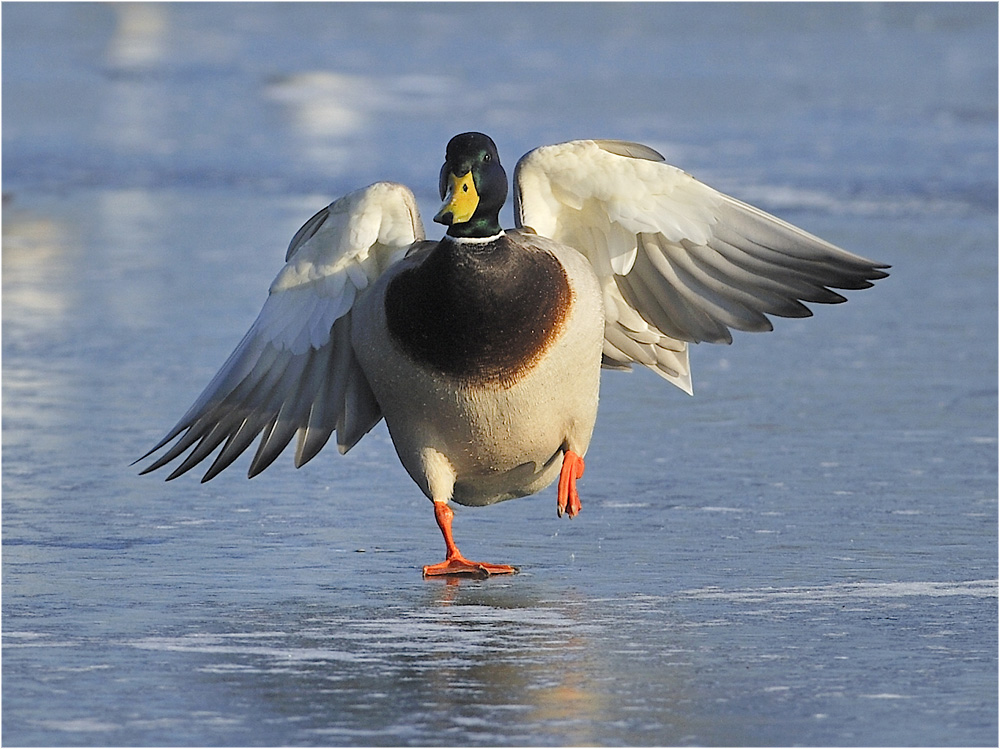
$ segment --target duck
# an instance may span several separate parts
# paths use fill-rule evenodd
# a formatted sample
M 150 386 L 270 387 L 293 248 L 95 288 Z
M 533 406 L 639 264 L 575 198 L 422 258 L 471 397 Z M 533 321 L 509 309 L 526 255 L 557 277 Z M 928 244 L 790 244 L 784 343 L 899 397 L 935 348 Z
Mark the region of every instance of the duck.
M 431 504 L 445 545 L 445 560 L 423 567 L 424 577 L 515 574 L 517 566 L 469 560 L 454 540 L 452 503 L 476 507 L 534 494 L 556 482 L 557 515 L 573 518 L 582 508 L 578 487 L 597 414 L 602 369 L 627 370 L 640 364 L 688 394 L 693 393 L 688 349 L 692 343 L 732 343 L 732 331 L 771 331 L 771 317 L 801 318 L 813 314 L 806 303 L 837 304 L 847 300 L 837 291 L 870 288 L 891 267 L 853 254 L 698 181 L 646 145 L 620 140 L 576 140 L 536 148 L 519 159 L 513 173 L 515 228 L 502 230 L 498 216 L 508 197 L 508 180 L 493 139 L 481 132 L 467 132 L 450 139 L 438 180 L 442 206 L 432 220 L 448 228 L 439 240 L 427 240 L 413 192 L 401 184 L 382 181 L 345 195 L 313 215 L 292 238 L 260 314 L 228 359 L 179 421 L 140 461 L 167 447 L 142 473 L 147 474 L 181 458 L 166 480 L 176 479 L 215 454 L 201 481 L 213 479 L 257 440 L 247 476 L 266 470 L 295 437 L 294 466 L 302 467 L 318 454 L 334 435 L 343 455 L 383 419 L 400 462 Z

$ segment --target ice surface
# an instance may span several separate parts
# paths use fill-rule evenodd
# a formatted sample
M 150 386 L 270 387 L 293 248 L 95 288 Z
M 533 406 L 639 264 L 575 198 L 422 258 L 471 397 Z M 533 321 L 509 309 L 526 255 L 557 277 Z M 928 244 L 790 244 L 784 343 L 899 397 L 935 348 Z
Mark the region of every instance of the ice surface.
M 992 4 L 577 4 L 11 4 L 3 5 L 3 732 L 6 745 L 997 745 L 997 8 Z M 492 133 L 508 166 L 532 146 L 583 136 L 641 140 L 696 176 L 848 249 L 894 265 L 891 278 L 810 319 L 777 321 L 773 334 L 738 336 L 732 347 L 695 347 L 693 399 L 646 373 L 607 373 L 577 519 L 557 520 L 553 493 L 456 513 L 456 535 L 468 555 L 522 566 L 518 577 L 452 584 L 419 576 L 443 552 L 430 507 L 399 465 L 384 427 L 369 434 L 347 457 L 326 453 L 298 472 L 287 454 L 249 483 L 245 459 L 207 485 L 137 476 L 131 464 L 176 421 L 253 322 L 295 230 L 330 199 L 381 178 L 410 184 L 426 217 L 435 211 L 437 172 L 449 136 L 473 128 Z

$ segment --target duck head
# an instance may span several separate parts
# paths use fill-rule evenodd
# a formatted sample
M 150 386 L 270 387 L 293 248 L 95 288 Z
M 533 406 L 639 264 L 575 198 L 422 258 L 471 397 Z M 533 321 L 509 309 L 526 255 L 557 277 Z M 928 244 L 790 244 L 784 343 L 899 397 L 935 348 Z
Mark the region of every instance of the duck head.
M 459 238 L 481 238 L 495 236 L 501 233 L 498 215 L 506 199 L 508 187 L 506 173 L 501 165 L 495 144 L 488 136 L 476 131 L 455 136 L 448 143 L 445 162 L 441 170 L 439 183 L 440 195 L 445 202 L 433 221 L 449 226 L 447 235 Z

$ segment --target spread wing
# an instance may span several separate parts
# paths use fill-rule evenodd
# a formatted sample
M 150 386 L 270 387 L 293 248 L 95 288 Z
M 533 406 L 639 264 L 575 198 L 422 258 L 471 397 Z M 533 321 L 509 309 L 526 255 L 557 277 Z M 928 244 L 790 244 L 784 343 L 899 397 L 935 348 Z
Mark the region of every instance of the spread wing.
M 604 140 L 571 142 L 538 148 L 523 156 L 515 171 L 515 213 L 518 224 L 583 252 L 594 267 L 604 290 L 606 319 L 604 366 L 628 369 L 633 362 L 646 365 L 688 393 L 692 392 L 687 346 L 689 342 L 731 343 L 731 330 L 766 331 L 773 329 L 767 316 L 804 317 L 813 314 L 802 302 L 839 303 L 846 299 L 831 289 L 862 289 L 887 275 L 878 264 L 847 252 L 758 209 L 718 192 L 669 164 L 655 151 L 641 144 Z
M 342 197 L 313 216 L 293 237 L 286 256 L 286 263 L 271 285 L 269 295 L 254 324 L 194 404 L 167 435 L 144 458 L 181 436 L 179 440 L 142 473 L 160 468 L 190 450 L 168 481 L 186 472 L 224 445 L 202 480 L 206 482 L 228 466 L 260 435 L 259 444 L 248 473 L 251 477 L 268 467 L 297 433 L 296 468 L 316 456 L 336 429 L 339 449 L 345 453 L 382 418 L 381 411 L 356 360 L 350 340 L 351 310 L 356 298 L 415 242 L 425 237 L 413 194 L 403 185 L 381 182 Z

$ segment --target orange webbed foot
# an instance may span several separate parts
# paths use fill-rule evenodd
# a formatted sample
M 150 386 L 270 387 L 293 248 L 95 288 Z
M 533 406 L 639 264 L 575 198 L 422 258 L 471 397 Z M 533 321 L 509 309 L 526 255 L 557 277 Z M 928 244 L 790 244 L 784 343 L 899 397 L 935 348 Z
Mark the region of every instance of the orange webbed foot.
M 465 575 L 484 578 L 492 575 L 507 574 L 514 574 L 519 571 L 516 567 L 504 564 L 492 564 L 468 560 L 461 556 L 457 556 L 436 564 L 424 566 L 423 573 L 424 577 L 450 575 Z
M 581 478 L 584 472 L 585 465 L 582 457 L 571 450 L 565 450 L 558 483 L 557 504 L 557 512 L 560 518 L 564 512 L 571 518 L 576 516 L 582 507 L 576 487 L 576 479 Z
M 519 571 L 516 567 L 504 564 L 493 564 L 468 560 L 460 552 L 454 541 L 452 530 L 453 512 L 446 502 L 434 501 L 435 518 L 444 538 L 446 547 L 446 560 L 436 564 L 424 566 L 423 573 L 424 577 L 435 576 L 443 576 L 466 575 L 481 577 L 503 574 L 514 574 Z

